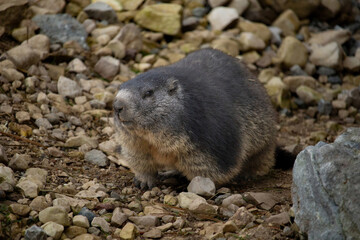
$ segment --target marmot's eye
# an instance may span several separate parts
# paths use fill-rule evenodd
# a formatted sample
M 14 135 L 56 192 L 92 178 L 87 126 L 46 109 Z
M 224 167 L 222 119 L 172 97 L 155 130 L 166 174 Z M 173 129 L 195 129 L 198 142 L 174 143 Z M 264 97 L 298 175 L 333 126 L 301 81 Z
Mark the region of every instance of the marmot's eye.
M 145 92 L 143 96 L 143 98 L 149 97 L 153 95 L 154 91 L 153 90 L 149 90 Z

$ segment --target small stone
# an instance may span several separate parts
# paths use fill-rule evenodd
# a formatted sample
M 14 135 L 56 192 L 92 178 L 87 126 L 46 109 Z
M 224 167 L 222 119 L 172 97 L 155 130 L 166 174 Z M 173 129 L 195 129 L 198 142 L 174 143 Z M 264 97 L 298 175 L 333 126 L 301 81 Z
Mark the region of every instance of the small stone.
M 209 225 L 204 229 L 205 231 L 205 238 L 208 239 L 221 239 L 222 236 L 223 238 L 223 228 L 222 223 L 214 223 L 210 225 Z
M 166 224 L 156 227 L 158 228 L 156 229 L 158 229 L 162 232 L 164 232 L 170 229 L 173 225 L 171 222 Z
M 24 78 L 24 75 L 20 72 L 15 69 L 10 68 L 8 69 L 3 69 L 1 72 L 2 76 L 6 78 L 8 80 L 14 84 L 19 81 L 22 82 Z
M 6 163 L 8 163 L 8 159 L 4 148 L 1 144 L 0 146 L 0 163 L 8 164 Z
M 341 45 L 350 39 L 351 35 L 351 33 L 349 30 L 343 29 L 339 29 L 341 30 L 334 30 L 320 31 L 322 32 L 312 34 L 311 37 L 308 42 L 311 44 L 325 45 L 332 42 L 336 42 Z
M 71 239 L 75 238 L 77 236 L 87 233 L 87 229 L 82 227 L 76 226 L 71 226 L 69 227 L 65 230 L 65 232 L 66 236 Z
M 33 199 L 29 206 L 31 209 L 31 210 L 39 212 L 50 206 L 50 205 L 46 200 L 44 196 L 37 196 L 37 197 Z
M 70 62 L 69 63 L 67 67 L 67 70 L 71 72 L 82 73 L 83 73 L 87 71 L 87 67 L 85 65 L 80 59 L 76 58 L 74 59 Z
M 118 20 L 115 10 L 112 7 L 105 3 L 98 1 L 100 2 L 95 2 L 91 4 L 84 8 L 84 10 L 83 10 L 90 18 L 98 20 L 104 20 L 111 24 L 112 23 L 116 23 Z M 118 5 L 119 11 L 123 9 L 122 8 L 121 5 Z
M 320 66 L 316 72 L 317 74 L 321 75 L 330 76 L 335 74 L 337 72 L 332 68 Z
M 157 229 L 158 228 L 154 228 L 149 231 L 144 233 L 143 236 L 143 237 L 148 238 L 154 239 L 161 238 L 162 234 L 161 230 Z
M 208 2 L 211 8 L 213 8 L 226 5 L 227 4 L 231 1 L 227 0 L 208 0 Z
M 95 234 L 95 236 L 91 234 L 86 233 L 81 235 L 80 235 L 72 239 L 73 240 L 98 240 L 98 238 Z
M 48 119 L 44 118 L 40 118 L 36 119 L 35 123 L 39 128 L 41 127 L 47 129 L 52 129 L 53 127 L 51 123 L 50 123 Z
M 37 184 L 33 182 L 28 180 L 24 180 L 24 181 L 19 182 L 16 186 L 21 189 L 21 190 L 24 194 L 26 196 L 30 198 L 34 198 L 38 196 L 39 188 Z
M 273 195 L 269 193 L 265 193 L 257 192 L 259 193 L 252 192 L 248 192 L 244 194 L 244 199 L 248 202 L 261 207 L 262 209 L 269 210 L 278 202 L 275 200 Z
M 338 76 L 329 76 L 328 79 L 328 83 L 333 84 L 341 84 L 342 82 L 341 78 Z
M 340 46 L 335 42 L 332 42 L 328 44 L 323 46 L 315 46 L 312 48 L 312 52 L 309 58 L 311 62 L 318 66 L 323 66 L 331 68 L 338 68 L 341 66 L 342 60 L 342 51 Z
M 85 161 L 92 163 L 101 167 L 104 167 L 108 165 L 109 161 L 106 155 L 102 152 L 98 150 L 95 149 L 88 152 L 85 154 Z
M 199 19 L 195 17 L 190 16 L 192 17 L 188 17 L 184 19 L 183 18 L 182 25 L 182 29 L 184 32 L 187 31 L 191 31 L 195 29 L 198 25 L 199 23 Z
M 38 53 L 41 59 L 45 59 L 48 56 L 50 48 L 50 41 L 49 37 L 43 34 L 38 34 L 25 41 L 20 45 L 28 46 L 33 50 Z
M 265 48 L 265 43 L 262 39 L 258 37 L 254 34 L 249 32 L 243 32 L 240 34 L 240 38 L 239 36 L 238 41 L 240 45 L 240 50 L 243 51 L 257 50 L 261 50 Z
M 250 4 L 249 0 L 232 0 L 228 6 L 228 7 L 236 9 L 240 17 L 241 14 L 242 16 L 243 11 L 244 13 L 247 8 L 248 8 Z
M 242 228 L 248 224 L 254 221 L 255 220 L 255 216 L 248 211 L 245 207 L 240 207 L 237 211 L 229 220 L 231 220 L 240 228 Z
M 211 179 L 198 176 L 197 176 L 193 178 L 187 188 L 188 192 L 191 192 L 202 196 L 209 197 L 214 196 L 216 191 L 215 185 L 211 180 Z
M 113 225 L 117 227 L 123 226 L 122 225 L 127 219 L 128 218 L 126 214 L 122 213 L 120 208 L 118 206 L 113 212 L 113 214 L 111 218 L 111 225 Z
M 235 221 L 230 220 L 226 222 L 223 226 L 223 231 L 224 233 L 231 232 L 235 232 L 239 229 L 238 228 L 234 222 Z
M 143 0 L 123 0 L 122 3 L 125 10 L 132 11 L 138 9 L 140 5 L 145 1 Z
M 60 238 L 64 230 L 64 226 L 54 222 L 48 222 L 43 225 L 42 226 L 42 227 L 47 235 L 51 237 L 56 240 Z
M 16 153 L 10 161 L 8 165 L 8 166 L 14 170 L 19 171 L 25 171 L 29 166 L 30 161 L 31 163 L 31 159 L 30 155 L 26 154 L 20 154 Z
M 85 144 L 89 145 L 91 148 L 95 148 L 98 146 L 98 142 L 96 138 L 91 138 L 87 136 L 83 135 L 79 135 L 81 136 L 72 137 L 68 138 L 65 144 L 66 147 L 79 147 Z
M 96 215 L 91 211 L 88 208 L 84 207 L 80 210 L 79 215 L 85 216 L 88 219 L 89 223 L 92 222 L 92 221 Z
M 26 228 L 25 235 L 25 240 L 45 240 L 47 239 L 47 235 L 42 228 L 39 227 L 35 225 L 34 225 L 27 229 Z
M 178 196 L 179 206 L 182 208 L 189 209 L 191 205 L 195 200 L 200 201 L 203 203 L 206 203 L 206 200 L 203 198 L 199 196 L 194 193 L 188 192 L 181 192 Z
M 64 226 L 70 226 L 70 220 L 68 215 L 64 208 L 60 207 L 48 207 L 40 212 L 39 215 L 39 219 L 42 223 L 46 223 L 51 221 L 55 222 Z
M 274 21 L 272 25 L 277 27 L 281 29 L 283 34 L 286 36 L 290 36 L 288 35 L 294 36 L 300 26 L 300 22 L 297 16 L 292 9 L 287 9 Z
M 9 50 L 7 53 L 9 56 L 11 61 L 18 67 L 24 69 L 28 69 L 30 66 L 35 65 L 40 61 L 40 55 L 36 51 L 25 45 L 20 45 Z
M 275 215 L 270 216 L 267 220 L 266 218 L 266 222 L 274 224 L 283 225 L 287 224 L 288 222 L 289 224 L 290 218 L 290 217 L 288 213 L 286 212 L 285 212 Z
M 16 118 L 20 124 L 21 123 L 31 120 L 30 119 L 30 114 L 28 112 L 22 111 L 20 111 L 16 113 Z
M 73 220 L 73 224 L 76 226 L 82 227 L 87 229 L 90 226 L 89 221 L 85 216 L 79 215 L 75 215 L 77 216 L 74 216 Z
M 164 3 L 164 4 L 149 5 L 140 10 L 136 15 L 134 19 L 136 23 L 145 28 L 155 31 L 161 32 L 170 35 L 174 35 L 178 34 L 181 29 L 181 17 L 180 13 L 182 9 L 181 5 L 175 4 L 168 4 Z
M 95 227 L 100 227 L 102 231 L 106 232 L 110 232 L 110 225 L 104 218 L 100 217 L 96 217 L 92 220 L 91 225 Z
M 300 41 L 295 38 L 291 36 L 289 36 L 284 39 L 278 51 L 277 56 L 279 58 L 280 62 L 284 64 L 286 68 L 290 68 L 295 65 L 299 65 L 300 67 L 304 67 L 307 61 L 308 57 L 307 49 L 306 48 Z
M 248 32 L 252 33 L 258 37 L 258 38 L 262 39 L 264 43 L 269 43 L 269 40 L 270 42 L 272 36 L 271 32 L 268 27 L 264 24 L 260 23 L 256 23 L 248 21 L 240 21 L 238 25 L 241 31 L 244 32 Z
M 17 215 L 22 216 L 27 216 L 29 213 L 31 209 L 29 208 L 31 207 L 22 204 L 14 203 L 15 204 L 11 204 L 10 207 L 11 212 Z
M 227 7 L 217 7 L 213 9 L 212 9 L 210 13 L 208 15 L 208 20 L 213 30 L 223 30 L 233 24 L 238 20 L 239 15 L 236 9 Z
M 330 115 L 330 114 L 332 111 L 332 106 L 331 102 L 327 101 L 323 100 L 325 99 L 320 99 L 318 102 L 318 109 L 317 107 L 319 114 L 326 115 Z
M 64 97 L 74 98 L 81 95 L 82 91 L 82 89 L 78 84 L 77 82 L 63 76 L 60 76 L 58 80 L 57 86 L 59 94 Z
M 178 202 L 176 197 L 175 197 L 171 195 L 165 195 L 164 198 L 164 204 L 167 204 L 171 206 L 175 206 L 177 203 Z
M 247 205 L 246 204 L 246 203 L 241 194 L 234 194 L 226 198 L 222 201 L 222 205 L 223 207 L 227 207 L 231 204 L 234 204 L 239 207 Z
M 120 238 L 124 240 L 131 240 L 135 239 L 135 238 L 137 231 L 137 230 L 134 224 L 128 222 L 122 229 L 119 235 Z
M 355 72 L 359 71 L 360 69 L 360 59 L 359 59 L 355 57 L 346 57 L 343 63 L 344 68 L 350 71 Z
M 183 228 L 185 224 L 185 220 L 180 217 L 177 217 L 175 222 L 173 224 L 174 228 L 178 229 L 182 229 Z
M 239 54 L 239 44 L 234 40 L 227 38 L 223 37 L 225 38 L 214 39 L 216 40 L 212 41 L 211 46 L 212 48 L 220 50 L 234 57 L 238 56 Z M 156 62 L 154 65 L 155 66 Z
M 14 187 L 16 183 L 16 179 L 15 178 L 14 173 L 11 168 L 3 166 L 0 165 L 0 179 L 2 179 L 0 183 L 0 190 L 7 192 L 12 192 Z
M 302 100 L 307 104 L 314 104 L 321 100 L 323 97 L 320 93 L 313 89 L 309 87 L 302 85 L 296 89 L 296 93 L 299 97 Z
M 137 226 L 146 227 L 154 227 L 158 225 L 159 225 L 160 222 L 158 217 L 149 215 L 149 216 L 130 217 L 129 216 L 129 220 L 130 220 L 136 224 Z
M 66 212 L 70 212 L 71 208 L 70 204 L 68 199 L 64 198 L 58 198 L 53 200 L 53 206 L 55 206 L 62 207 Z
M 317 82 L 313 77 L 307 76 L 286 76 L 283 81 L 289 88 L 291 92 L 296 92 L 296 89 L 301 86 L 303 85 L 311 88 L 314 89 L 316 88 Z
M 121 59 L 125 57 L 126 55 L 126 48 L 125 44 L 118 40 L 112 40 L 106 47 L 110 49 L 111 49 L 113 56 L 117 58 L 117 59 Z
M 98 73 L 103 77 L 107 79 L 111 79 L 112 78 L 119 72 L 120 62 L 119 60 L 110 56 L 104 56 L 106 57 L 101 57 L 99 61 L 96 64 L 94 68 L 94 70 Z

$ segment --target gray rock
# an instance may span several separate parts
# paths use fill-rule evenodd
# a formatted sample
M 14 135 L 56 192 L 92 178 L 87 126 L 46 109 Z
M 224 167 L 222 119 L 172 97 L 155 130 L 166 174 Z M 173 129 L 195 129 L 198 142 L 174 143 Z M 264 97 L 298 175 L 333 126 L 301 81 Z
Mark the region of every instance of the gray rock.
M 52 129 L 53 127 L 51 123 L 50 123 L 48 119 L 44 118 L 40 118 L 36 119 L 35 123 L 39 128 L 42 127 L 46 129 Z
M 360 196 L 360 175 L 357 170 L 360 169 L 360 128 L 349 128 L 331 144 L 320 142 L 314 146 L 309 146 L 298 155 L 293 170 L 293 182 L 292 191 L 293 209 L 295 213 L 295 220 L 301 231 L 308 234 L 309 239 L 360 239 L 360 206 L 358 203 L 358 196 Z
M 39 196 L 35 198 L 34 198 L 30 204 L 29 206 L 31 209 L 31 210 L 39 212 L 50 206 L 48 202 L 46 200 L 44 196 Z
M 255 220 L 255 216 L 251 213 L 244 207 L 240 207 L 237 211 L 229 220 L 235 221 L 234 222 L 238 227 L 242 228 L 248 224 L 254 221 Z
M 109 23 L 116 23 L 118 20 L 117 15 L 115 11 L 112 7 L 107 4 L 103 2 L 96 2 L 89 5 L 85 8 L 84 7 L 84 12 L 88 14 L 89 17 L 98 20 L 104 20 L 108 22 Z
M 282 212 L 282 213 L 270 216 L 270 217 L 266 219 L 266 222 L 274 224 L 283 225 L 287 224 L 290 220 L 290 216 L 289 216 L 288 212 Z
M 259 205 L 259 207 L 266 210 L 270 210 L 277 202 L 272 194 L 268 193 L 256 192 L 248 192 L 244 194 L 244 198 L 246 201 L 255 205 Z
M 100 217 L 96 217 L 92 220 L 91 225 L 95 227 L 100 227 L 102 231 L 107 232 L 111 231 L 110 230 L 110 225 L 104 218 Z
M 120 208 L 118 206 L 113 212 L 113 214 L 111 218 L 111 224 L 117 227 L 120 227 L 127 219 L 128 218 L 126 214 L 122 213 Z
M 90 151 L 85 154 L 85 161 L 95 164 L 101 167 L 104 167 L 108 165 L 109 161 L 106 155 L 101 151 L 95 149 Z
M 74 18 L 67 14 L 58 14 L 54 15 L 37 15 L 31 19 L 40 27 L 40 33 L 47 35 L 50 39 L 52 43 L 64 43 L 72 40 L 78 42 L 84 49 L 88 49 L 88 46 L 86 42 L 87 35 L 88 35 L 83 25 Z
M 29 162 L 31 162 L 31 158 L 30 155 L 26 154 L 20 154 L 16 153 L 10 161 L 8 166 L 14 170 L 16 170 L 23 171 L 27 169 L 29 165 Z
M 333 69 L 328 67 L 319 67 L 319 68 L 316 72 L 317 74 L 322 75 L 331 76 L 329 75 L 333 75 L 337 72 Z
M 82 94 L 82 89 L 78 84 L 77 82 L 63 76 L 60 76 L 57 83 L 57 86 L 59 94 L 64 97 L 74 98 Z
M 79 215 L 85 216 L 88 220 L 89 222 L 93 222 L 92 221 L 96 215 L 91 211 L 88 208 L 84 207 L 80 210 Z
M 53 222 L 48 222 L 43 225 L 42 226 L 42 227 L 48 236 L 49 236 L 56 240 L 59 239 L 60 239 L 61 235 L 62 234 L 64 230 L 64 226 L 61 225 L 57 223 Z
M 131 220 L 136 225 L 144 228 L 145 227 L 154 227 L 158 225 L 159 225 L 160 222 L 158 217 L 149 215 L 148 216 L 130 217 L 129 216 L 129 220 Z
M 162 234 L 161 230 L 157 229 L 158 228 L 154 228 L 149 231 L 144 233 L 143 236 L 145 238 L 149 238 L 154 239 L 161 238 Z
M 27 229 L 26 228 L 25 235 L 25 240 L 45 240 L 47 239 L 47 235 L 43 229 L 35 225 L 34 225 Z
M 18 111 L 16 114 L 16 118 L 20 124 L 21 123 L 31 120 L 30 119 L 30 114 L 28 112 L 22 111 Z
M 0 180 L 1 178 L 0 185 L 0 190 L 7 192 L 12 192 L 14 187 L 16 183 L 16 181 L 14 173 L 11 168 L 4 166 L 0 166 Z
M 199 23 L 199 19 L 195 17 L 188 17 L 182 20 L 182 30 L 185 31 L 191 31 L 195 29 Z
M 36 64 L 40 61 L 40 57 L 39 53 L 32 49 L 28 46 L 22 45 L 20 45 L 9 50 L 7 53 L 11 61 L 18 67 L 23 69 L 27 69 L 31 66 Z
M 101 57 L 99 61 L 96 64 L 94 68 L 95 71 L 100 74 L 103 78 L 110 79 L 112 78 L 119 72 L 120 62 L 119 60 L 110 56 L 104 56 L 106 57 Z
M 198 176 L 197 176 L 193 178 L 187 188 L 188 192 L 191 192 L 202 196 L 209 197 L 214 196 L 216 190 L 215 185 L 211 180 L 211 179 Z
M 68 215 L 68 214 L 63 207 L 55 206 L 53 207 L 49 207 L 43 210 L 39 213 L 39 220 L 43 223 L 51 222 L 51 221 L 62 225 L 65 226 L 70 226 L 70 219 Z
M 239 207 L 247 205 L 246 204 L 246 203 L 241 194 L 234 194 L 226 198 L 222 201 L 222 205 L 223 207 L 227 207 L 231 204 L 234 204 Z
M 4 148 L 1 144 L 0 146 L 0 163 L 4 163 L 6 164 L 8 163 L 8 159 Z
M 318 110 L 319 114 L 327 115 L 331 115 L 330 114 L 332 110 L 332 106 L 331 102 L 327 101 L 323 100 L 325 99 L 320 99 L 318 103 Z

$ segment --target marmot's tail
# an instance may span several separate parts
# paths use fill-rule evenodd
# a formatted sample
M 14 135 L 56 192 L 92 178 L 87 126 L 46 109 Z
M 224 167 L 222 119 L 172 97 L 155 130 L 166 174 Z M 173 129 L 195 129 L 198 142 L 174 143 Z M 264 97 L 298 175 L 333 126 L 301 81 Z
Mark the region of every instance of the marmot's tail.
M 293 167 L 294 163 L 296 159 L 296 155 L 285 150 L 278 146 L 276 149 L 275 154 L 275 158 L 276 160 L 275 164 L 275 168 L 278 168 L 283 170 L 287 170 Z

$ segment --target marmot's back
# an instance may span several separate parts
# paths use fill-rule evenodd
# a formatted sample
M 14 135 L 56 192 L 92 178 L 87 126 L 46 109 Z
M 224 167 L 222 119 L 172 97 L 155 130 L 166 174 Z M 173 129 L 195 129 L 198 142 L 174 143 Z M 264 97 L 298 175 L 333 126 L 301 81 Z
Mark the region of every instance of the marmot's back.
M 155 175 L 157 170 L 168 163 L 190 179 L 198 175 L 212 178 L 216 183 L 225 183 L 238 174 L 245 173 L 249 175 L 266 173 L 274 163 L 275 137 L 275 114 L 265 90 L 261 85 L 238 60 L 217 50 L 209 49 L 203 49 L 190 54 L 185 58 L 174 64 L 169 66 L 157 68 L 140 75 L 122 85 L 114 103 L 114 109 L 128 109 L 132 109 L 115 115 L 119 128 L 120 138 L 130 165 L 139 180 L 148 183 Z M 129 115 L 133 124 L 129 127 L 124 125 L 122 118 Z M 146 172 L 138 164 L 146 165 Z M 146 93 L 150 88 L 151 96 L 147 97 Z M 134 160 L 135 157 L 142 160 Z

